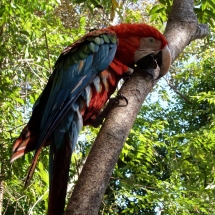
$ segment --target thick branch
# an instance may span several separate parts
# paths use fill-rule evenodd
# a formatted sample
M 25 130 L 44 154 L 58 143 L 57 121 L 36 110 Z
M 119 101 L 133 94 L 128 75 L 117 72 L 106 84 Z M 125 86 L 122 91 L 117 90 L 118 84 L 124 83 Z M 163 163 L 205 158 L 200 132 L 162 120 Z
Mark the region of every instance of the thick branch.
M 172 62 L 174 61 L 189 43 L 193 40 L 202 38 L 208 35 L 208 26 L 204 24 L 198 24 L 196 16 L 193 10 L 194 4 L 194 0 L 174 0 L 173 3 L 172 9 L 168 18 L 168 20 L 166 28 L 164 35 L 165 35 L 169 43 L 170 48 L 172 57 Z
M 120 92 L 128 99 L 129 103 L 127 107 L 116 107 L 110 111 L 101 129 L 91 150 L 87 160 L 84 166 L 67 207 L 65 215 L 85 214 L 90 215 L 94 215 L 98 214 L 100 204 L 111 175 L 125 141 L 142 104 L 146 97 L 152 89 L 153 85 L 152 81 L 144 77 L 139 73 L 135 73 L 123 86 Z M 193 11 L 193 0 L 174 0 L 172 10 L 170 14 L 165 33 L 165 35 L 169 43 L 172 56 L 172 61 L 174 61 L 187 45 L 193 40 L 207 35 L 207 27 L 204 25 L 198 25 L 196 17 Z
M 82 171 L 78 181 L 75 187 L 67 208 L 65 215 L 74 214 L 84 214 L 91 215 L 98 214 L 99 207 L 107 185 L 124 143 L 134 122 L 135 119 L 144 100 L 153 87 L 153 82 L 149 79 L 144 79 L 141 73 L 136 73 L 123 85 L 120 91 L 128 100 L 129 104 L 124 107 L 116 107 L 111 110 L 108 115 L 97 137 Z M 124 105 L 123 101 L 121 101 L 123 106 Z

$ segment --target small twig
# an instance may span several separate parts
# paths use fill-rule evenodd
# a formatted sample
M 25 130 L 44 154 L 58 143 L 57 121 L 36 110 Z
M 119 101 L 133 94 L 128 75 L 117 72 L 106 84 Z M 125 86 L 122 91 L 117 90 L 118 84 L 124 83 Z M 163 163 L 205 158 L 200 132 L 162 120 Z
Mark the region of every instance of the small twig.
M 161 215 L 164 210 L 162 209 L 164 208 L 159 208 L 158 215 Z
M 79 177 L 80 174 L 79 173 L 79 168 L 77 160 L 75 156 L 74 155 L 75 163 L 77 171 L 78 179 Z
M 134 181 L 133 180 L 118 178 L 120 177 L 111 177 L 111 179 L 118 180 L 119 180 L 126 183 L 130 185 L 132 185 L 136 187 L 139 187 L 145 190 L 150 190 L 148 189 L 153 190 L 157 190 L 153 187 L 148 186 L 144 186 L 141 184 L 134 183 Z
M 50 58 L 50 54 L 49 49 L 47 36 L 45 31 L 45 38 L 47 51 L 49 64 L 50 72 L 51 74 L 52 72 L 52 70 Z
M 27 60 L 26 63 L 30 69 L 31 72 L 36 76 L 37 76 L 40 81 L 44 84 L 46 84 L 33 70 Z
M 25 101 L 26 105 L 27 104 L 28 94 L 28 86 L 27 77 L 29 76 L 25 76 L 25 99 L 24 97 Z M 24 107 L 24 113 L 26 116 L 27 109 L 25 104 Z
M 26 196 L 22 196 L 16 200 L 16 203 L 14 215 L 16 215 L 17 210 L 17 206 L 20 206 L 18 202 L 21 198 L 25 197 Z
M 8 199 L 7 204 L 5 208 L 4 213 L 1 215 L 5 215 L 7 211 L 9 205 L 9 201 Z
M 9 133 L 13 131 L 13 130 L 18 128 L 21 127 L 25 126 L 27 124 L 25 123 L 14 127 L 13 128 L 8 130 L 4 129 L 1 129 L 1 131 L 5 132 L 9 132 Z
M 29 215 L 32 214 L 34 208 L 37 204 L 40 200 L 41 202 L 41 200 L 44 196 L 49 190 L 48 188 L 44 193 L 45 194 L 41 195 L 31 208 L 29 210 Z
M 192 105 L 193 104 L 190 100 L 177 90 L 177 88 L 171 84 L 169 80 L 167 78 L 163 77 L 166 81 L 170 88 L 173 89 L 174 92 L 180 96 L 187 102 Z
M 42 66 L 38 64 L 33 63 L 35 64 L 34 65 L 49 72 L 49 70 Z M 47 78 L 47 77 L 43 75 L 43 77 Z
M 25 58 L 27 59 L 18 59 L 17 62 L 21 62 L 32 61 L 33 63 L 34 59 L 28 58 L 30 59 Z
M 102 212 L 102 214 L 104 214 L 105 206 L 106 206 L 105 201 L 102 200 L 102 202 L 104 206 Z
M 17 206 L 21 209 L 24 215 L 26 215 L 26 214 L 23 208 L 18 202 L 20 199 L 26 197 L 25 195 L 21 196 L 20 198 L 16 199 L 16 197 L 11 194 L 8 189 L 5 189 L 5 192 L 10 196 L 10 200 L 15 202 L 16 200 L 16 209 L 14 210 L 17 210 Z
M 14 215 L 16 215 L 17 208 L 18 202 L 16 202 L 15 208 Z

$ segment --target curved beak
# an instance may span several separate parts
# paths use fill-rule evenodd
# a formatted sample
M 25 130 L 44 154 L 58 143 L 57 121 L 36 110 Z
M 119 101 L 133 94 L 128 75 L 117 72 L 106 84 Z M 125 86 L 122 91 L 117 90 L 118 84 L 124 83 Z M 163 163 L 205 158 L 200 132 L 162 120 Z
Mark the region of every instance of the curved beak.
M 171 54 L 168 45 L 166 45 L 163 49 L 159 51 L 155 54 L 152 53 L 152 54 L 145 55 L 145 56 L 138 60 L 137 60 L 136 64 L 139 68 L 152 71 L 153 69 L 153 72 L 147 72 L 149 73 L 153 76 L 153 80 L 155 75 L 154 72 L 155 69 L 159 68 L 159 74 L 157 78 L 155 79 L 158 79 L 165 75 L 168 71 L 170 67 L 171 63 Z
M 171 54 L 168 46 L 167 44 L 164 48 L 164 49 L 161 50 L 162 57 L 160 69 L 160 73 L 158 78 L 159 78 L 165 75 L 168 71 L 170 67 L 171 63 Z

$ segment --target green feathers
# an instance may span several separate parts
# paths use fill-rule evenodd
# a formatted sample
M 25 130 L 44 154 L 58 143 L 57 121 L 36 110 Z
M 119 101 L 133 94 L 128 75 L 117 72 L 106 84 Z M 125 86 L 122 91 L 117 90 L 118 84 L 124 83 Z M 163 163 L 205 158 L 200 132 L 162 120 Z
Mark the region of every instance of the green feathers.
M 104 39 L 104 40 L 106 43 L 110 43 L 110 39 L 109 39 L 108 35 L 104 34 L 100 36 Z
M 99 45 L 97 45 L 93 42 L 90 42 L 89 45 L 90 50 L 93 52 L 97 52 L 99 48 Z
M 64 53 L 64 62 L 61 61 L 60 65 L 57 61 L 55 68 L 57 67 L 60 68 L 64 67 L 64 69 L 66 69 L 73 64 L 79 63 L 82 60 L 86 58 L 89 54 L 97 52 L 99 48 L 99 46 L 105 43 L 109 43 L 107 44 L 113 43 L 113 44 L 117 43 L 117 36 L 112 33 L 102 33 L 102 32 L 98 35 L 89 35 L 76 42 L 74 46 L 73 47 L 69 47 L 65 48 L 67 49 L 66 53 Z

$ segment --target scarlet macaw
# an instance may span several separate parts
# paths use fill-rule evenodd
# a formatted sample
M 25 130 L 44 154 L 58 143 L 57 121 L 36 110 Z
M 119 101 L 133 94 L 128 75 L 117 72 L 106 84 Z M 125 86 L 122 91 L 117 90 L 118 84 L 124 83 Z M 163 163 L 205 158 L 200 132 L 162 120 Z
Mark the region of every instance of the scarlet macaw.
M 32 115 L 29 121 L 13 145 L 13 153 L 11 157 L 11 162 L 31 151 L 35 150 L 35 154 L 26 179 L 26 184 L 28 184 L 33 174 L 37 161 L 39 155 L 43 146 L 50 145 L 50 181 L 49 204 L 48 214 L 63 214 L 71 155 L 74 149 L 80 131 L 83 125 L 91 125 L 93 121 L 99 114 L 107 101 L 115 90 L 118 82 L 124 74 L 132 75 L 135 63 L 139 67 L 144 67 L 147 63 L 147 56 L 154 56 L 159 55 L 160 67 L 160 77 L 166 74 L 170 66 L 171 58 L 166 39 L 157 29 L 145 24 L 121 24 L 104 29 L 92 31 L 71 45 L 65 48 L 58 59 L 54 67 L 54 72 L 50 77 L 46 86 L 42 93 L 34 105 Z

